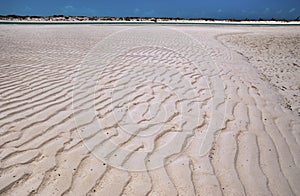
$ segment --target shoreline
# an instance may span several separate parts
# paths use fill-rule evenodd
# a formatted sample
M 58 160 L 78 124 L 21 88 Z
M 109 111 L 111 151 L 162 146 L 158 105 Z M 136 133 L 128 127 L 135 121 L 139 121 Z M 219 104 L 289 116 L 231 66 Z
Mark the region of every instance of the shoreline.
M 253 26 L 251 25 L 264 26 L 272 25 L 279 26 L 296 26 L 300 25 L 300 21 L 286 21 L 288 22 L 282 21 L 238 21 L 218 20 L 214 21 L 198 20 L 175 20 L 163 21 L 159 20 L 155 22 L 156 21 L 117 21 L 119 20 L 109 21 L 102 20 L 96 21 L 79 21 L 81 20 L 73 21 L 46 21 L 26 20 L 0 20 L 0 24 L 54 24 L 58 25 L 61 24 L 65 25 L 72 24 L 114 24 L 112 25 L 119 24 L 140 24 L 144 25 L 145 24 L 166 25 L 243 25 L 248 26 L 246 25 Z

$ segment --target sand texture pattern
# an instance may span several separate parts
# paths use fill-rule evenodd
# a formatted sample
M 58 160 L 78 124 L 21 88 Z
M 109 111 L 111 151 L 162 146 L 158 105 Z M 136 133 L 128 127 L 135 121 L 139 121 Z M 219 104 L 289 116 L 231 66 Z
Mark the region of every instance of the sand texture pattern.
M 286 29 L 285 27 L 268 28 L 268 31 L 258 31 L 250 33 L 236 34 L 232 34 L 228 36 L 220 36 L 219 39 L 241 54 L 245 56 L 245 58 L 257 68 L 285 99 L 286 107 L 300 113 L 300 57 L 300 33 L 295 29 Z
M 300 164 L 299 69 L 299 27 L 262 27 L 212 26 L 96 25 L 1 25 L 0 35 L 0 195 L 187 195 L 300 195 Z

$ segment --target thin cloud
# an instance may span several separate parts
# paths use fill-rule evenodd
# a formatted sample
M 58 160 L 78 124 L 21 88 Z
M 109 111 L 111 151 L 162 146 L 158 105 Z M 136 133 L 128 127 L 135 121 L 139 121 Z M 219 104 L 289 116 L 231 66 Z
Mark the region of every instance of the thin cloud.
M 145 12 L 145 15 L 148 16 L 152 17 L 155 13 L 155 10 L 151 9 L 153 10 L 149 10 Z
M 289 13 L 291 13 L 295 11 L 296 9 L 297 8 L 293 8 L 289 10 Z
M 265 8 L 263 13 L 268 13 L 270 10 L 270 8 Z
M 27 6 L 25 6 L 24 11 L 31 11 L 33 9 L 31 7 Z
M 135 8 L 134 13 L 139 13 L 141 10 L 139 8 Z
M 67 5 L 63 7 L 62 10 L 63 14 L 68 15 L 75 15 L 78 13 L 75 13 L 76 11 L 75 7 L 71 5 Z
M 64 7 L 65 9 L 70 10 L 74 10 L 74 7 L 72 5 L 68 5 Z

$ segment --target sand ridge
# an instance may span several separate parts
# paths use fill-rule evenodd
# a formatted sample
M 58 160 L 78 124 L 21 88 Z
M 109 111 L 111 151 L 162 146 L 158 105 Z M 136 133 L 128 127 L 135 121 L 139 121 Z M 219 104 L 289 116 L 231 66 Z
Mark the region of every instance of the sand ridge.
M 300 161 L 299 134 L 300 126 L 299 115 L 282 106 L 280 95 L 261 75 L 254 64 L 220 40 L 238 33 L 252 34 L 256 29 L 248 27 L 143 26 L 101 25 L 14 26 L 2 25 L 0 33 L 1 50 L 0 55 L 0 105 L 0 193 L 4 195 L 36 194 L 43 195 L 181 195 L 299 195 L 299 167 Z M 296 31 L 299 27 L 287 27 Z M 263 31 L 268 27 L 259 27 Z

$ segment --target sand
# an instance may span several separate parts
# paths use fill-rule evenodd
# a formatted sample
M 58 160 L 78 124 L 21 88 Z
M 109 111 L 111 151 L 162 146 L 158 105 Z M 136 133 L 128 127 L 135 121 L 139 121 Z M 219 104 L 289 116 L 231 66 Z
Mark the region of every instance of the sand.
M 275 28 L 269 28 L 267 31 L 258 29 L 251 33 L 237 34 L 233 34 L 229 36 L 220 36 L 219 38 L 224 44 L 245 56 L 246 59 L 257 68 L 285 99 L 286 107 L 292 109 L 300 114 L 300 58 L 299 60 L 300 52 L 300 34 L 297 28 L 291 28 L 277 27 Z
M 115 25 L 0 25 L 0 42 L 0 191 L 1 195 L 187 195 L 300 195 L 300 163 L 299 70 L 299 27 L 189 26 Z

